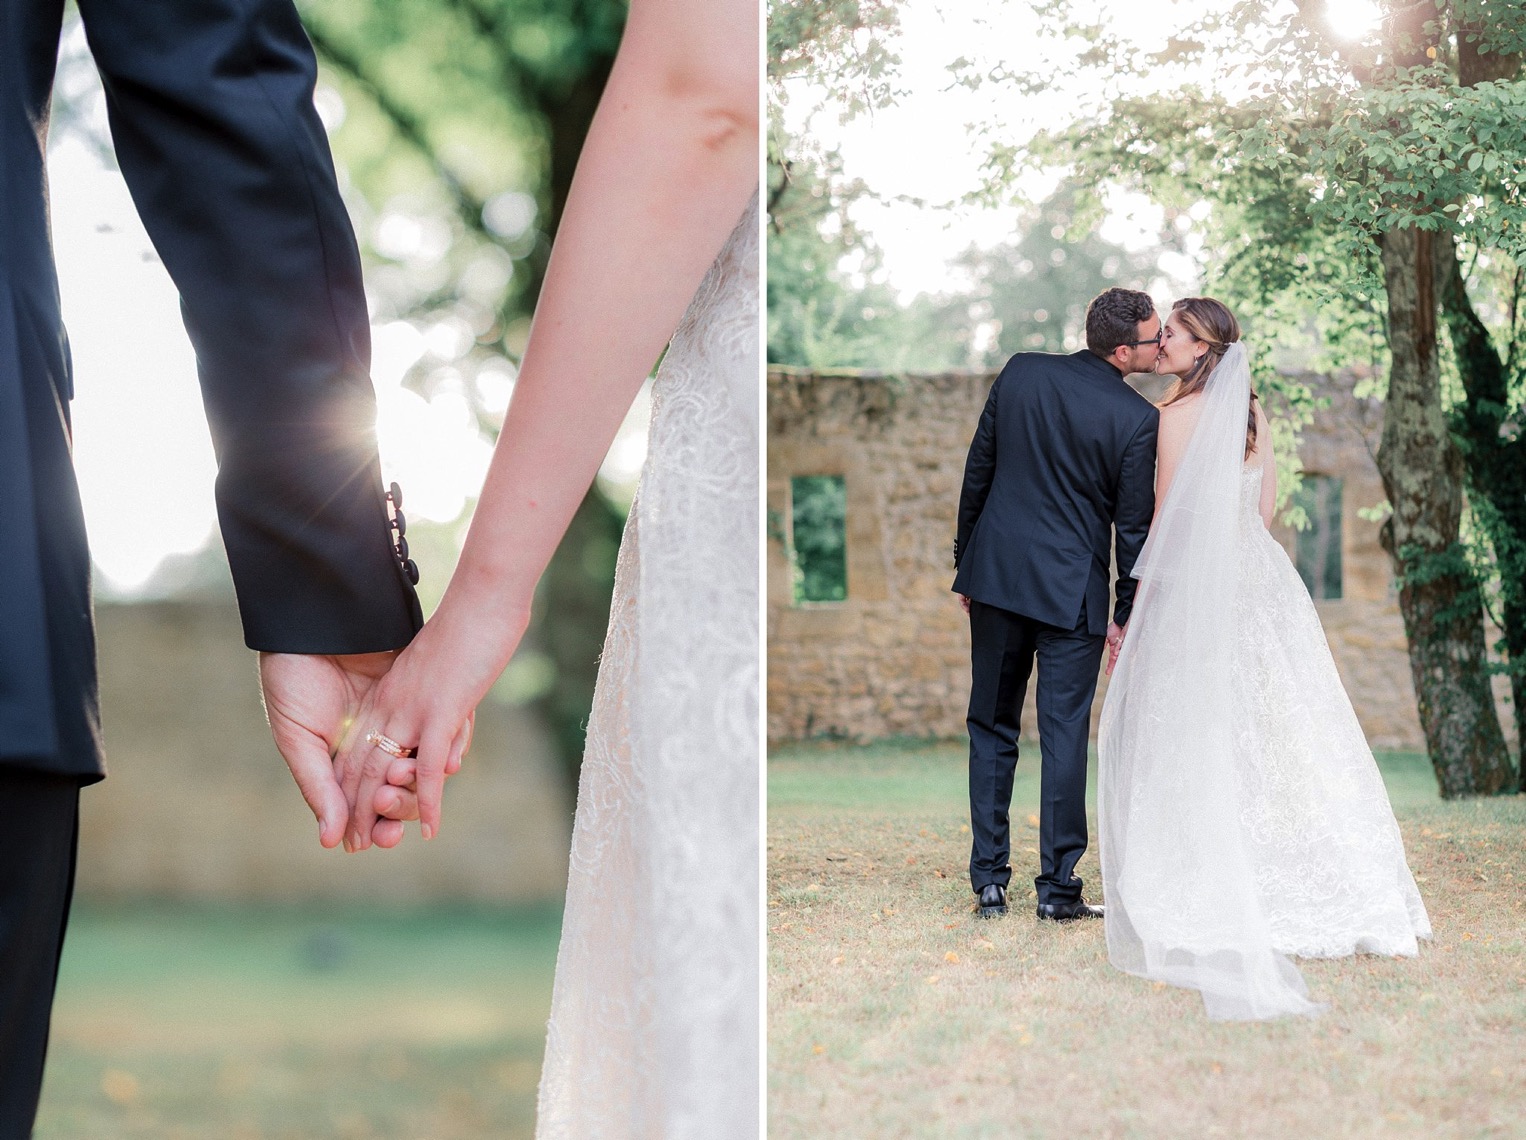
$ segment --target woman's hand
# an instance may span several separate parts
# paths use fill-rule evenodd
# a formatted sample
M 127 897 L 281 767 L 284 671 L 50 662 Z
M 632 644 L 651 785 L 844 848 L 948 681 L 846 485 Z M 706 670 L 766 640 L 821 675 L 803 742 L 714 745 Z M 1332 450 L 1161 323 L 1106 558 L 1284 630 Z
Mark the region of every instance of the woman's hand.
M 370 691 L 356 716 L 354 731 L 335 761 L 335 775 L 350 807 L 350 818 L 344 841 L 347 851 L 362 851 L 373 843 L 390 848 L 402 839 L 402 820 L 418 817 L 426 841 L 439 833 L 444 779 L 457 771 L 470 744 L 476 708 L 515 651 L 528 621 L 528 607 L 515 608 L 488 593 L 473 601 L 464 585 L 453 599 L 450 593 L 416 639 L 399 657 L 385 678 Z M 367 737 L 378 734 L 415 751 L 412 757 L 397 759 Z

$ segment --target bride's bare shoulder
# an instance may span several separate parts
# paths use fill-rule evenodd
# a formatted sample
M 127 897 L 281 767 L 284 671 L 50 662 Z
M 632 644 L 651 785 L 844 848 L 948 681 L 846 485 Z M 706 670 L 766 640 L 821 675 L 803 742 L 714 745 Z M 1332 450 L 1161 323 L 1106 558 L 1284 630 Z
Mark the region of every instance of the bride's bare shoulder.
M 1189 434 L 1200 414 L 1199 402 L 1200 394 L 1194 394 L 1159 407 L 1159 432 L 1162 437 L 1170 437 L 1182 434 Z
M 1196 392 L 1170 402 L 1158 405 L 1162 420 L 1167 417 L 1180 418 L 1193 414 L 1202 398 L 1203 392 Z

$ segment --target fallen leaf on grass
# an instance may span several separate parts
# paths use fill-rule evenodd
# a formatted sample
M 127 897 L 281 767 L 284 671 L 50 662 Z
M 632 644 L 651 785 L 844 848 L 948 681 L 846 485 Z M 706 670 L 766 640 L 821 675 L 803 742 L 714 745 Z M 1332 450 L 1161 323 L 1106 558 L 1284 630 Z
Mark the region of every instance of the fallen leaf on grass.
M 927 977 L 925 982 L 930 985 L 936 984 L 941 979 L 939 975 L 934 974 Z
M 941 870 L 934 870 L 933 875 L 938 878 L 943 879 L 948 878 L 945 872 Z
M 968 825 L 961 825 L 959 829 L 960 833 L 968 833 L 969 829 Z
M 905 865 L 914 865 L 916 862 L 916 858 L 913 856 L 907 856 L 905 860 Z
M 1166 983 L 1161 981 L 1152 982 L 1152 988 L 1157 991 L 1163 991 L 1166 987 Z
M 1027 818 L 1027 822 L 1030 827 L 1038 828 L 1040 822 L 1039 817 L 1035 814 L 1030 814 Z
M 843 963 L 845 959 L 844 956 L 839 955 L 832 959 L 832 965 L 839 965 Z
M 1221 1074 L 1223 1071 L 1223 1065 L 1218 1062 L 1213 1062 L 1210 1066 L 1210 1071 L 1215 1074 Z
M 820 1044 L 815 1044 L 812 1048 L 813 1054 L 820 1055 L 825 1053 L 825 1046 Z
M 954 964 L 958 964 L 960 960 L 958 954 L 953 951 L 949 951 L 944 955 L 945 961 Z
M 950 923 L 945 925 L 944 929 L 954 929 L 963 924 L 959 923 Z

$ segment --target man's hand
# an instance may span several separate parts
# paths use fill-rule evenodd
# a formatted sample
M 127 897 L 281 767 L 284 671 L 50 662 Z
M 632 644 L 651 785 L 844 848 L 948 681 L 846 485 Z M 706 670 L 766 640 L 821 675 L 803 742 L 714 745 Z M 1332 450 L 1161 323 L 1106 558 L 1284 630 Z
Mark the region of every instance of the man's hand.
M 266 713 L 276 744 L 319 825 L 319 841 L 326 849 L 336 846 L 344 836 L 349 820 L 348 802 L 335 775 L 333 758 L 346 742 L 361 702 L 394 663 L 397 653 L 380 653 L 332 656 L 260 653 L 259 665 Z
M 1110 622 L 1107 629 L 1106 639 L 1108 646 L 1108 660 L 1106 665 L 1105 674 L 1110 677 L 1113 671 L 1124 642 L 1126 627 L 1122 627 Z
M 958 596 L 960 600 L 961 606 L 965 614 L 969 615 L 971 606 L 971 601 L 970 597 L 962 594 L 956 596 Z

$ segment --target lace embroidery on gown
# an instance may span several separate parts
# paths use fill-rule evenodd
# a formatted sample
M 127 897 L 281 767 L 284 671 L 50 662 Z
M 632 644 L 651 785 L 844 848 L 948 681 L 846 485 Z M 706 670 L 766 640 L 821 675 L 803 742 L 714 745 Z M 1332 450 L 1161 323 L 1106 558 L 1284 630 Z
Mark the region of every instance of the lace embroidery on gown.
M 1203 654 L 1188 651 L 1179 625 L 1164 622 L 1148 591 L 1173 589 L 1172 582 L 1142 584 L 1124 651 L 1106 698 L 1099 733 L 1099 818 L 1110 959 L 1121 970 L 1201 990 L 1209 1017 L 1246 1019 L 1318 1012 L 1289 956 L 1332 957 L 1362 952 L 1412 956 L 1431 930 L 1377 766 L 1340 679 L 1314 605 L 1286 553 L 1264 526 L 1258 513 L 1263 471 L 1258 459 L 1239 474 L 1236 548 L 1223 562 L 1232 578 L 1232 619 L 1210 647 L 1228 683 L 1204 676 Z M 1205 692 L 1229 701 L 1228 717 L 1202 706 Z
M 538 1138 L 743 1137 L 757 1134 L 759 1051 L 759 887 L 758 624 L 759 286 L 758 200 L 755 196 L 688 308 L 654 381 L 649 451 L 620 547 L 610 622 L 599 671 L 580 778 L 566 904 L 538 1106 Z

